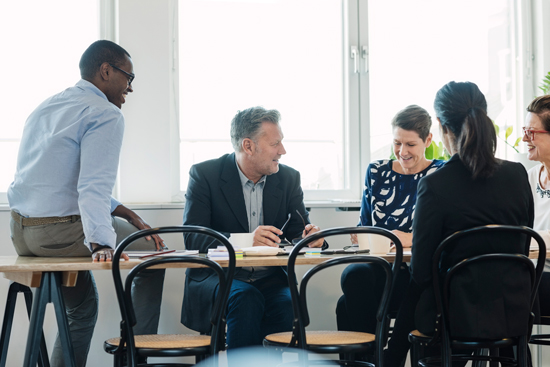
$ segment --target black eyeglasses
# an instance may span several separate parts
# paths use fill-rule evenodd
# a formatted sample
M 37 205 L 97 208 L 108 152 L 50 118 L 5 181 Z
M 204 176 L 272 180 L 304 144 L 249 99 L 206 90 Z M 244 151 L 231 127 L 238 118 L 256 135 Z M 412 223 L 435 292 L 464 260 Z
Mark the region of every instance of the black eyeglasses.
M 131 85 L 133 81 L 135 78 L 135 74 L 129 73 L 118 67 L 112 64 L 108 64 L 115 69 L 116 69 L 125 74 L 128 78 L 128 85 Z

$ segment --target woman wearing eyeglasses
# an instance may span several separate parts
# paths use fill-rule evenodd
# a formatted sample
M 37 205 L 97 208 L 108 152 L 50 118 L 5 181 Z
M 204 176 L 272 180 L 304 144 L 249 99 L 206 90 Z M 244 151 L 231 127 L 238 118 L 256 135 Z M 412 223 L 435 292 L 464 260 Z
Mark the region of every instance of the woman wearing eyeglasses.
M 532 101 L 527 108 L 528 112 L 526 116 L 525 126 L 523 129 L 524 135 L 522 140 L 527 143 L 528 159 L 541 163 L 528 171 L 529 181 L 534 198 L 535 214 L 533 228 L 539 232 L 549 247 L 550 243 L 550 134 L 550 95 L 546 95 L 537 98 Z M 550 261 L 547 260 L 545 272 L 542 276 L 541 282 L 539 288 L 539 296 L 541 311 L 541 315 L 550 315 Z

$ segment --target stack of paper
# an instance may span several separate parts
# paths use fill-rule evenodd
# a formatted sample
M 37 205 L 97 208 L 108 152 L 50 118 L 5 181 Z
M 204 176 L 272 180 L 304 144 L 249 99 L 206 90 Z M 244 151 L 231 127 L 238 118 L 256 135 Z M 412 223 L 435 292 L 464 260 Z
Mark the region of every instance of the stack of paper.
M 321 254 L 321 248 L 307 248 L 305 252 L 305 255 L 306 257 L 311 256 L 320 256 Z
M 224 246 L 218 246 L 217 248 L 213 249 L 212 248 L 208 250 L 208 255 L 207 253 L 208 258 L 214 259 L 217 260 L 228 260 L 229 258 L 228 251 L 227 253 L 227 248 Z M 238 250 L 239 251 L 241 252 L 241 259 L 242 257 L 242 251 L 236 247 L 235 252 L 236 254 Z
M 245 256 L 274 256 L 285 252 L 284 249 L 280 249 L 279 247 L 261 246 L 252 246 L 254 247 L 250 247 L 242 248 L 243 251 Z

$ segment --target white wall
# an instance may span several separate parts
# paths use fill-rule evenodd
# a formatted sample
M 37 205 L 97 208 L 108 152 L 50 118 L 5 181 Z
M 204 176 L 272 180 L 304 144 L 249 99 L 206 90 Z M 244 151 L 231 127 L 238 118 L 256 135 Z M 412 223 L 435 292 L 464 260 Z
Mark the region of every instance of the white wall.
M 176 2 L 172 0 L 150 1 L 119 0 L 119 37 L 118 41 L 132 56 L 136 78 L 133 84 L 134 92 L 127 98 L 127 102 L 123 107 L 126 123 L 125 136 L 120 160 L 119 183 L 120 191 L 118 197 L 125 202 L 170 202 L 178 189 L 173 174 L 180 171 L 171 168 L 179 165 L 177 150 L 179 143 L 178 121 L 176 117 L 177 83 L 178 79 L 175 54 L 177 45 L 173 38 L 178 33 L 175 24 L 177 14 L 175 6 Z

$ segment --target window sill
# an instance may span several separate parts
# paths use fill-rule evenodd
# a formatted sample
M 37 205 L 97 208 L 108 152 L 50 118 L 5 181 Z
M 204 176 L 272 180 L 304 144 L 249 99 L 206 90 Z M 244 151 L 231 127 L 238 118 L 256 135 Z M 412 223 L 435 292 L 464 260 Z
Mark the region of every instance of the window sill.
M 358 208 L 362 205 L 359 200 L 328 200 L 324 201 L 305 201 L 305 206 L 308 208 L 335 208 L 339 209 L 346 208 Z M 183 209 L 185 204 L 182 202 L 176 202 L 172 203 L 125 203 L 124 205 L 133 210 L 160 210 Z M 8 204 L 0 204 L 0 212 L 6 212 L 10 211 Z

